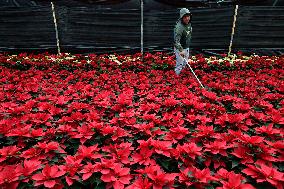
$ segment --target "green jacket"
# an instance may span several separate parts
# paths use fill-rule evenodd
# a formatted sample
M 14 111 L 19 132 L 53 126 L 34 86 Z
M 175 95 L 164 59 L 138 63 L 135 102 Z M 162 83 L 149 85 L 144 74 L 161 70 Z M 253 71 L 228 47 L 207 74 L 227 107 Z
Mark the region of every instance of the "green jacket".
M 174 31 L 174 47 L 180 51 L 180 52 L 184 50 L 183 49 L 189 48 L 192 36 L 192 28 L 191 23 L 187 24 L 188 25 L 183 24 L 181 20 L 179 20 L 176 25 Z
M 188 15 L 192 16 L 191 12 L 186 8 L 182 8 L 180 11 L 180 17 L 175 27 L 174 32 L 174 47 L 180 51 L 180 52 L 184 50 L 182 49 L 189 48 L 192 35 L 192 28 L 191 23 L 190 23 L 186 25 L 182 23 L 182 20 L 183 16 Z

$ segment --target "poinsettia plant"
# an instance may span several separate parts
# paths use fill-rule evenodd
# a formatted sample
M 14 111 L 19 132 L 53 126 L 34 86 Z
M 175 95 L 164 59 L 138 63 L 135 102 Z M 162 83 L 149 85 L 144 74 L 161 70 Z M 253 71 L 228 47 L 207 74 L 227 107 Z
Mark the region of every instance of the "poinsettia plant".
M 222 58 L 199 55 L 193 56 L 190 63 L 206 89 L 201 88 L 189 69 L 184 69 L 179 77 L 174 74 L 175 56 L 160 52 L 154 54 L 146 53 L 142 61 L 141 54 L 127 55 L 94 55 L 69 54 L 53 55 L 47 53 L 38 55 L 24 53 L 17 55 L 0 54 L 0 188 L 103 188 L 126 189 L 202 188 L 237 189 L 270 188 L 282 189 L 284 185 L 283 163 L 284 159 L 283 124 L 284 87 L 283 56 L 245 56 L 240 53 Z

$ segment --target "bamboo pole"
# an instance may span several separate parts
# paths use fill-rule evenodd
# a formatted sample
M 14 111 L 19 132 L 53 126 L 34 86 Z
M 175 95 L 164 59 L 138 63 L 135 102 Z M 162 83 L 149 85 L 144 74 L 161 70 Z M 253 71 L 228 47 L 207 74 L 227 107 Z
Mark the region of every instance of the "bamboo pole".
M 278 0 L 275 0 L 273 4 L 273 6 L 277 6 L 276 5 L 278 2 Z
M 53 13 L 53 17 L 55 29 L 56 34 L 57 48 L 58 54 L 61 54 L 60 49 L 60 42 L 58 32 L 58 28 L 56 16 L 55 11 L 55 7 L 53 2 L 51 0 L 52 11 Z
M 143 62 L 144 48 L 144 4 L 143 0 L 140 1 L 141 7 L 141 52 L 142 60 Z
M 234 18 L 232 30 L 231 35 L 230 44 L 229 49 L 228 56 L 230 56 L 232 48 L 234 34 L 235 32 L 235 27 L 237 18 L 238 10 L 238 5 L 236 5 L 235 10 Z

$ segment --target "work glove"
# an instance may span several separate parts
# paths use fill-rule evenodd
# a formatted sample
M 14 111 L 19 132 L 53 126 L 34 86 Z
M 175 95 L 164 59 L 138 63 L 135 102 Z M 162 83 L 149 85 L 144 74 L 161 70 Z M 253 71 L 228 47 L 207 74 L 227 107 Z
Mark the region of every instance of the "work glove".
M 186 51 L 184 50 L 180 52 L 180 55 L 183 57 L 185 57 L 186 53 Z

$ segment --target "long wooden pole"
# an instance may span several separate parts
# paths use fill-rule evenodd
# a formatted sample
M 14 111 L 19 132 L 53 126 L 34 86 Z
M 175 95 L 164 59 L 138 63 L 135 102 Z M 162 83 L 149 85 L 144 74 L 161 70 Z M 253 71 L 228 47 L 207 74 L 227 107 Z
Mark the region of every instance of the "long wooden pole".
M 52 9 L 53 15 L 54 24 L 55 28 L 56 35 L 57 47 L 58 54 L 62 53 L 60 51 L 60 42 L 58 32 L 58 28 L 56 16 L 55 11 L 55 7 L 53 2 L 51 2 Z
M 235 27 L 237 18 L 238 10 L 238 5 L 236 5 L 235 10 L 234 18 L 232 30 L 231 35 L 230 44 L 229 48 L 228 57 L 231 53 L 232 47 L 234 34 L 235 32 Z
M 143 0 L 140 1 L 141 5 L 141 52 L 142 60 L 143 62 L 144 47 L 144 4 Z

